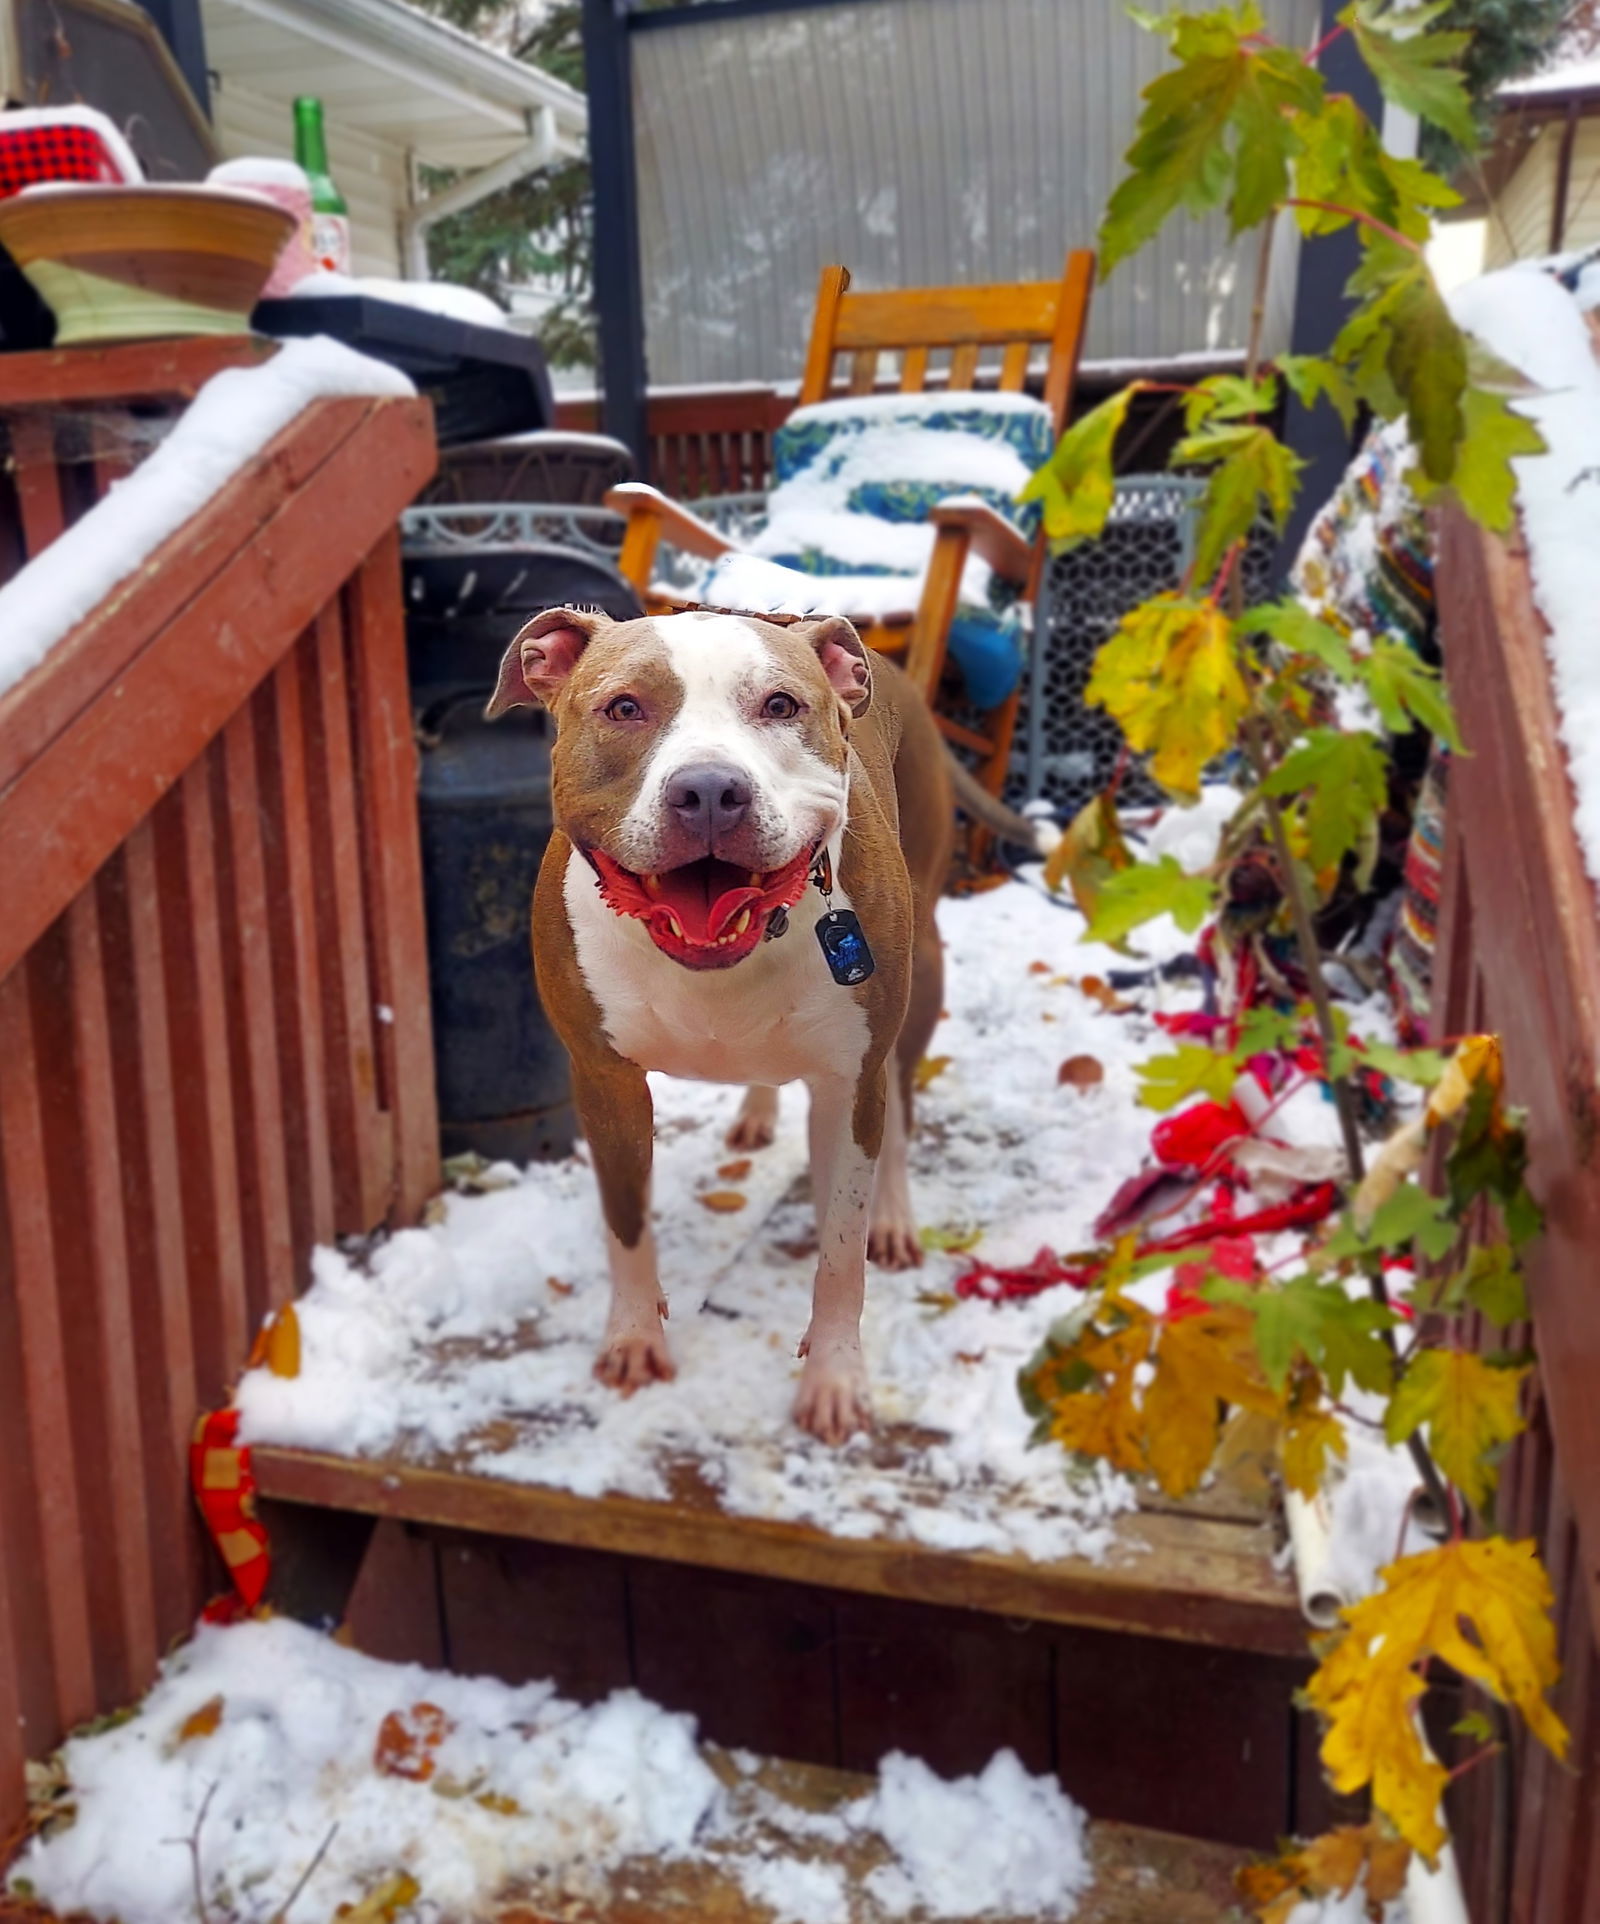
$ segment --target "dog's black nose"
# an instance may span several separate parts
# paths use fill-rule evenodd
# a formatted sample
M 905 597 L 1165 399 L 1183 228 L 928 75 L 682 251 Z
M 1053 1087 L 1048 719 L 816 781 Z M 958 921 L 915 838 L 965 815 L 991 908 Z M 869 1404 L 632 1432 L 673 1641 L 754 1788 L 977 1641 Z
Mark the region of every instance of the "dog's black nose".
M 686 828 L 710 841 L 737 828 L 749 811 L 752 795 L 748 780 L 735 767 L 705 763 L 680 770 L 669 783 L 665 797 L 666 805 Z

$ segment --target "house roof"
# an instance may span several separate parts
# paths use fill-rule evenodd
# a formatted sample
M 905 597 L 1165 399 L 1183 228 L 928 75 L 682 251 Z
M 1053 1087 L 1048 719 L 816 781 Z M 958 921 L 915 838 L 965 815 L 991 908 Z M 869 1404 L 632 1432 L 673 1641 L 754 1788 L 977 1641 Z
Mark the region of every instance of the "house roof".
M 536 67 L 524 64 L 400 0 L 202 0 L 208 64 L 260 94 L 285 98 L 304 93 L 322 97 L 331 120 L 383 140 L 431 165 L 480 169 L 524 145 L 542 109 L 552 115 L 558 153 L 582 153 L 587 125 L 585 97 Z

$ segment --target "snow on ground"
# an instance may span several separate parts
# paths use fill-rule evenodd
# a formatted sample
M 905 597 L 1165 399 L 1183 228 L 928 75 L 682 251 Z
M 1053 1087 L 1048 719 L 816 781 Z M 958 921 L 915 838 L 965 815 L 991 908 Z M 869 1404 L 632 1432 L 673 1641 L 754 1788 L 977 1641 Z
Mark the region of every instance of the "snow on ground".
M 317 1253 L 314 1287 L 300 1304 L 303 1368 L 294 1380 L 256 1371 L 241 1384 L 242 1438 L 359 1454 L 450 1453 L 483 1474 L 595 1493 L 666 1497 L 673 1459 L 694 1456 L 729 1512 L 813 1523 L 843 1536 L 892 1533 L 944 1548 L 1012 1551 L 1038 1558 L 1105 1554 L 1114 1517 L 1134 1504 L 1133 1486 L 1105 1468 L 1070 1474 L 1057 1450 L 1031 1450 L 1014 1375 L 1067 1304 L 1060 1290 L 1017 1304 L 950 1303 L 949 1290 L 968 1258 L 934 1251 L 917 1273 L 871 1272 L 864 1336 L 878 1420 L 895 1447 L 860 1438 L 840 1452 L 806 1439 L 789 1420 L 815 1254 L 804 1152 L 804 1091 L 785 1091 L 778 1140 L 741 1179 L 719 1177 L 738 1091 L 656 1077 L 657 1141 L 654 1208 L 678 1379 L 622 1401 L 590 1376 L 608 1298 L 594 1178 L 581 1160 L 532 1167 L 491 1195 L 450 1197 L 442 1224 L 398 1234 L 363 1263 L 327 1249 Z M 999 1263 L 1092 1245 L 1094 1217 L 1146 1155 L 1152 1114 L 1136 1105 L 1132 1064 L 1162 1045 L 1146 1013 L 1114 1015 L 1066 981 L 1127 966 L 1127 959 L 1079 942 L 1082 919 L 1027 886 L 942 902 L 947 1011 L 929 1051 L 949 1062 L 919 1097 L 912 1188 L 922 1224 L 936 1230 L 981 1230 L 981 1254 Z M 1105 1082 L 1084 1092 L 1056 1084 L 1059 1064 L 1086 1053 L 1104 1065 Z M 716 1215 L 696 1199 L 718 1189 L 748 1196 L 744 1211 Z M 1185 941 L 1166 923 L 1154 939 L 1170 954 Z
M 861 1887 L 883 1918 L 1010 1912 L 1043 1920 L 1066 1919 L 1088 1878 L 1083 1815 L 1050 1778 L 1029 1777 L 1011 1752 L 999 1753 L 981 1776 L 947 1783 L 914 1759 L 891 1753 L 872 1792 L 831 1812 L 801 1812 L 758 1784 L 727 1786 L 697 1750 L 693 1723 L 626 1690 L 584 1710 L 538 1682 L 518 1687 L 373 1660 L 287 1619 L 204 1628 L 169 1661 L 136 1715 L 112 1729 L 70 1741 L 63 1754 L 76 1821 L 28 1845 L 10 1879 L 56 1908 L 130 1924 L 165 1924 L 195 1914 L 194 1840 L 206 1902 L 233 1924 L 268 1924 L 324 1845 L 294 1914 L 326 1918 L 403 1873 L 419 1888 L 403 1914 L 418 1920 L 465 1918 L 500 1898 L 600 1898 L 609 1875 L 633 1859 L 710 1859 L 791 1924 L 845 1924 L 852 1912 L 846 1870 L 827 1858 L 862 1840 L 876 1845 Z
M 404 375 L 323 336 L 285 342 L 271 359 L 253 368 L 228 370 L 212 377 L 153 454 L 0 590 L 0 695 L 10 688 L 165 541 L 205 506 L 270 440 L 316 399 L 332 396 L 405 396 L 416 391 Z
M 1528 547 L 1534 599 L 1549 628 L 1547 643 L 1567 760 L 1577 797 L 1576 828 L 1591 877 L 1600 883 L 1600 655 L 1594 647 L 1595 608 L 1600 607 L 1600 365 L 1584 308 L 1600 290 L 1588 289 L 1577 299 L 1539 264 L 1528 263 L 1482 277 L 1456 290 L 1449 301 L 1457 322 L 1542 392 L 1516 398 L 1515 407 L 1537 425 L 1546 442 L 1545 454 L 1515 460 L 1520 514 Z

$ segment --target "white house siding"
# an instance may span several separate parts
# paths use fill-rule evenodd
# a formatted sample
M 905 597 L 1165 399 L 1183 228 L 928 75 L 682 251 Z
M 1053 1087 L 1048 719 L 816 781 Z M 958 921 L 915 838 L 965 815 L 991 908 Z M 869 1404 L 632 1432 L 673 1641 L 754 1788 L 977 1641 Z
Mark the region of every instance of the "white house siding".
M 1541 257 L 1550 251 L 1551 227 L 1555 201 L 1557 170 L 1564 129 L 1560 122 L 1550 122 L 1540 131 L 1521 163 L 1498 195 L 1488 223 L 1485 263 L 1491 269 L 1515 260 Z M 1565 251 L 1600 245 L 1600 116 L 1591 114 L 1579 121 L 1574 140 L 1563 244 Z
M 819 267 L 844 261 L 861 288 L 1056 278 L 1068 246 L 1089 245 L 1131 139 L 1141 90 L 1167 64 L 1164 45 L 1108 0 L 857 0 L 854 5 L 722 19 L 713 6 L 700 21 L 633 33 L 634 97 L 649 371 L 653 384 L 765 380 L 798 373 Z M 1222 219 L 1178 219 L 1095 293 L 1087 358 L 1145 361 L 1245 344 L 1255 260 L 1254 241 L 1231 245 Z M 1317 0 L 1267 0 L 1269 23 L 1286 42 L 1310 44 L 1318 14 Z M 1289 272 L 1277 273 L 1267 347 L 1287 344 Z
M 400 225 L 409 202 L 407 162 L 403 150 L 330 119 L 327 123 L 330 169 L 351 211 L 353 267 L 356 274 L 395 277 L 402 275 Z M 227 158 L 254 155 L 293 158 L 292 102 L 265 98 L 226 77 L 213 79 L 213 112 L 216 135 Z

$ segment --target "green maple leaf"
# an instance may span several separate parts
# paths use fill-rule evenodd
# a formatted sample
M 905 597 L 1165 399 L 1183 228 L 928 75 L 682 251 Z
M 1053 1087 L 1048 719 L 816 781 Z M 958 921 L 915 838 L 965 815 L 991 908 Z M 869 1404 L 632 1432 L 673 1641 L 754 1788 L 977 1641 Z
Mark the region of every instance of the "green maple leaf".
M 1316 729 L 1280 763 L 1262 785 L 1265 794 L 1280 796 L 1306 794 L 1305 818 L 1312 864 L 1319 874 L 1335 867 L 1359 841 L 1388 798 L 1387 764 L 1379 740 L 1369 733 Z
M 1342 682 L 1348 683 L 1356 680 L 1357 666 L 1347 641 L 1339 632 L 1320 620 L 1298 601 L 1287 599 L 1251 608 L 1244 614 L 1241 624 L 1247 632 L 1266 634 L 1290 652 L 1312 657 Z
M 1409 733 L 1413 726 L 1421 726 L 1459 752 L 1463 747 L 1441 678 L 1405 644 L 1382 638 L 1358 664 L 1358 672 L 1386 728 L 1396 734 Z
M 1313 410 L 1319 398 L 1326 397 L 1337 413 L 1347 432 L 1353 432 L 1359 400 L 1348 371 L 1333 362 L 1318 356 L 1285 355 L 1278 357 L 1276 367 L 1306 410 Z
M 1503 1329 L 1528 1319 L 1529 1307 L 1524 1280 L 1512 1248 L 1506 1243 L 1475 1246 L 1459 1279 L 1461 1299 Z
M 1387 1250 L 1404 1250 L 1414 1242 L 1426 1257 L 1435 1260 L 1446 1254 L 1455 1242 L 1459 1228 L 1446 1199 L 1434 1196 L 1413 1181 L 1402 1185 L 1375 1213 L 1366 1238 L 1370 1246 Z
M 1511 407 L 1505 397 L 1480 387 L 1468 387 L 1462 398 L 1464 431 L 1450 485 L 1467 513 L 1475 522 L 1499 534 L 1509 530 L 1514 520 L 1516 480 L 1511 459 L 1545 452 L 1545 439 L 1534 424 Z
M 1180 442 L 1174 452 L 1175 461 L 1214 466 L 1202 501 L 1193 567 L 1193 579 L 1205 582 L 1212 577 L 1229 547 L 1248 536 L 1263 502 L 1277 526 L 1285 524 L 1296 492 L 1296 477 L 1304 462 L 1263 425 L 1227 424 L 1206 427 Z
M 1378 1041 L 1366 1040 L 1359 1045 L 1362 1060 L 1383 1075 L 1429 1088 L 1437 1082 L 1443 1074 L 1446 1058 L 1441 1052 L 1423 1048 L 1404 1049 Z
M 1150 23 L 1168 35 L 1179 66 L 1146 87 L 1135 139 L 1125 158 L 1129 171 L 1111 196 L 1099 235 L 1100 272 L 1109 276 L 1118 262 L 1146 243 L 1180 205 L 1196 215 L 1226 203 L 1234 233 L 1261 222 L 1287 194 L 1289 160 L 1299 144 L 1287 110 L 1314 110 L 1322 96 L 1322 78 L 1292 51 L 1262 43 L 1260 10 L 1250 5 L 1233 12 L 1170 16 Z
M 1285 1012 L 1266 1004 L 1245 1011 L 1239 1023 L 1236 1059 L 1242 1064 L 1255 1055 L 1281 1048 L 1293 1048 L 1298 1042 L 1302 1025 L 1299 1013 Z
M 1421 251 L 1369 230 L 1363 234 L 1364 256 L 1346 291 L 1364 302 L 1345 324 L 1331 349 L 1333 359 L 1348 368 L 1358 392 L 1387 417 L 1403 411 L 1425 475 L 1436 484 L 1450 481 L 1465 428 L 1461 399 L 1467 382 L 1466 342 L 1440 295 Z
M 1237 1073 L 1232 1058 L 1202 1045 L 1180 1044 L 1174 1052 L 1150 1058 L 1135 1066 L 1141 1085 L 1138 1098 L 1145 1106 L 1162 1113 L 1170 1110 L 1192 1095 L 1203 1094 L 1222 1104 L 1229 1100 Z
M 1240 375 L 1226 374 L 1207 377 L 1186 391 L 1182 402 L 1186 431 L 1193 433 L 1206 421 L 1239 421 L 1271 412 L 1275 405 L 1277 392 L 1275 378 L 1269 373 L 1251 380 Z
M 1188 874 L 1170 854 L 1157 863 L 1140 863 L 1110 877 L 1101 889 L 1095 917 L 1084 933 L 1083 940 L 1116 943 L 1133 929 L 1163 914 L 1171 914 L 1181 929 L 1189 933 L 1197 929 L 1211 911 L 1214 886 L 1207 876 Z
M 1350 96 L 1340 95 L 1328 100 L 1318 112 L 1298 117 L 1295 123 L 1301 150 L 1294 166 L 1295 199 L 1322 205 L 1295 207 L 1296 221 L 1307 236 L 1334 232 L 1360 214 L 1379 221 L 1416 241 L 1426 241 L 1430 231 L 1430 210 L 1458 205 L 1462 196 L 1418 161 L 1393 156 L 1385 150 L 1380 135 Z
M 1265 1375 L 1274 1388 L 1281 1390 L 1298 1360 L 1303 1359 L 1324 1374 L 1330 1394 L 1337 1399 L 1348 1377 L 1376 1392 L 1386 1391 L 1392 1379 L 1392 1357 L 1379 1332 L 1395 1326 L 1398 1316 L 1365 1296 L 1353 1297 L 1340 1285 L 1304 1275 L 1281 1282 L 1249 1286 L 1216 1277 L 1207 1283 L 1204 1293 L 1212 1299 L 1237 1303 L 1249 1309 L 1254 1317 L 1255 1341 Z
M 1394 1358 L 1380 1332 L 1393 1328 L 1400 1320 L 1395 1312 L 1367 1298 L 1352 1298 L 1339 1291 L 1343 1304 L 1327 1313 L 1322 1328 L 1320 1365 L 1331 1397 L 1340 1398 L 1347 1378 L 1373 1394 L 1387 1394 L 1393 1382 Z
M 1472 41 L 1469 31 L 1391 34 L 1383 31 L 1368 8 L 1352 5 L 1339 14 L 1340 22 L 1350 29 L 1367 65 L 1388 100 L 1440 128 L 1468 153 L 1477 147 L 1478 137 L 1470 98 L 1462 74 L 1453 66 Z M 1403 17 L 1408 30 L 1420 24 L 1414 13 Z
M 1411 1359 L 1385 1413 L 1385 1431 L 1390 1443 L 1400 1444 L 1426 1424 L 1430 1449 L 1441 1469 L 1476 1508 L 1482 1508 L 1498 1481 L 1497 1453 L 1525 1426 L 1519 1407 L 1521 1384 L 1530 1372 L 1526 1366 L 1496 1366 L 1472 1353 L 1423 1348 Z
M 1048 460 L 1032 475 L 1017 497 L 1021 502 L 1041 500 L 1045 533 L 1050 540 L 1066 547 L 1101 534 L 1114 502 L 1113 448 L 1132 399 L 1144 384 L 1134 383 L 1085 414 L 1064 433 Z

